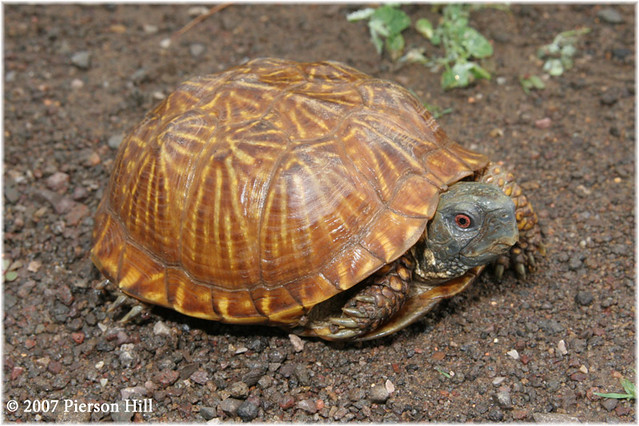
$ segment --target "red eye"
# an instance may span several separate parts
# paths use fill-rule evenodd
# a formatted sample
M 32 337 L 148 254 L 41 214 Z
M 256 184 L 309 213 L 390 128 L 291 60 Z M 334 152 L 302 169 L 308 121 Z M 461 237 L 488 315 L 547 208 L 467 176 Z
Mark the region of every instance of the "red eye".
M 465 214 L 459 214 L 455 215 L 455 221 L 457 225 L 458 226 L 463 229 L 469 228 L 471 225 L 471 220 L 469 216 Z

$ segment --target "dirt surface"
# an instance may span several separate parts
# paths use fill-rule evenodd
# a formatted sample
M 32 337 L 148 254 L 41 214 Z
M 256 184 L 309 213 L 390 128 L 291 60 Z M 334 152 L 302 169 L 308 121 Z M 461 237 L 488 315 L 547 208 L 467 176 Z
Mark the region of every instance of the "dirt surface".
M 555 421 L 562 420 L 635 422 L 635 403 L 600 398 L 593 392 L 621 392 L 620 377 L 635 378 L 634 183 L 635 163 L 634 6 L 511 6 L 510 11 L 482 10 L 472 15 L 472 24 L 494 44 L 493 78 L 466 89 L 443 92 L 438 75 L 417 64 L 399 68 L 374 52 L 365 23 L 348 23 L 344 15 L 358 8 L 345 5 L 230 6 L 165 45 L 164 41 L 194 18 L 188 5 L 45 6 L 4 5 L 5 30 L 4 119 L 4 256 L 18 276 L 4 285 L 4 342 L 3 411 L 5 421 L 204 421 L 209 419 L 267 421 Z M 106 311 L 115 294 L 95 288 L 101 279 L 87 258 L 91 245 L 92 215 L 107 183 L 119 139 L 160 99 L 188 77 L 215 72 L 261 55 L 301 60 L 340 60 L 375 76 L 399 81 L 428 103 L 454 110 L 439 120 L 450 136 L 466 146 L 513 164 L 542 221 L 549 253 L 524 282 L 509 274 L 499 283 L 486 273 L 469 291 L 442 303 L 418 323 L 390 337 L 362 344 L 335 344 L 305 339 L 302 349 L 276 328 L 232 326 L 192 319 L 157 307 L 147 317 L 122 326 L 115 321 L 125 310 Z M 543 73 L 534 52 L 560 32 L 585 26 L 593 30 L 579 41 L 575 67 L 560 77 L 546 80 L 546 90 L 524 94 L 517 76 Z M 437 17 L 428 5 L 403 7 L 412 19 Z M 412 29 L 406 35 L 409 46 L 426 44 Z M 9 399 L 18 402 L 16 411 L 7 410 Z M 140 406 L 125 406 L 129 398 L 137 398 Z

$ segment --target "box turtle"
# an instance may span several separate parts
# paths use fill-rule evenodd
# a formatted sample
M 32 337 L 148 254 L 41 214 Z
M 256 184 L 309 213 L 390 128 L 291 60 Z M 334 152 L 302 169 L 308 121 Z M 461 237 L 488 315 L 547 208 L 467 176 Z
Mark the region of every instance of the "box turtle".
M 496 262 L 498 275 L 512 265 L 521 276 L 534 263 L 534 254 L 543 250 L 536 215 L 508 168 L 451 141 L 418 99 L 399 85 L 372 77 L 337 62 L 300 63 L 277 59 L 258 59 L 220 73 L 192 79 L 170 94 L 137 125 L 121 144 L 107 190 L 96 212 L 91 258 L 100 271 L 128 295 L 148 303 L 168 307 L 191 316 L 229 323 L 275 325 L 294 333 L 331 340 L 376 338 L 395 332 L 423 316 L 438 301 L 462 291 L 490 262 Z

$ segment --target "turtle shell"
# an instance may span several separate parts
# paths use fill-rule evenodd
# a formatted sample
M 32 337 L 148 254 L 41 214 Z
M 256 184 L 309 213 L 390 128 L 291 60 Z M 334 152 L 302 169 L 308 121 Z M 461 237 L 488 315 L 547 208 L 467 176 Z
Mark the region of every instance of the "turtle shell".
M 96 213 L 92 259 L 101 272 L 128 294 L 143 301 L 175 309 L 187 315 L 226 322 L 295 325 L 311 307 L 351 287 L 406 252 L 419 239 L 438 204 L 439 192 L 487 165 L 485 156 L 466 150 L 450 140 L 420 102 L 400 85 L 372 77 L 337 62 L 300 63 L 276 59 L 258 59 L 224 72 L 188 80 L 146 116 L 121 143 L 109 185 Z

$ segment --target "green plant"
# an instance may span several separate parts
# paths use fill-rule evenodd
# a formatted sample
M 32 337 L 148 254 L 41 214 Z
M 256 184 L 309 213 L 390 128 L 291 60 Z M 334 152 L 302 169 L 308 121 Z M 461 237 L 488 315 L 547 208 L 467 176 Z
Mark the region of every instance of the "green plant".
M 595 392 L 594 394 L 604 398 L 619 399 L 636 399 L 636 391 L 634 383 L 627 379 L 621 377 L 620 381 L 623 388 L 625 392 L 624 394 L 618 393 L 601 393 Z
M 445 377 L 449 379 L 452 377 L 451 374 L 450 374 L 441 368 L 436 366 L 436 367 L 433 368 Z
M 476 62 L 470 59 L 481 59 L 489 57 L 493 54 L 493 48 L 489 41 L 476 30 L 469 26 L 469 18 L 472 6 L 460 4 L 449 4 L 443 8 L 443 15 L 439 25 L 436 29 L 428 19 L 422 18 L 417 21 L 415 29 L 430 41 L 433 45 L 442 47 L 444 51 L 444 57 L 435 58 L 431 63 L 432 66 L 444 65 L 445 70 L 442 75 L 441 84 L 444 89 L 467 86 L 476 78 L 490 79 L 490 73 Z
M 358 21 L 367 19 L 372 41 L 378 53 L 381 54 L 385 46 L 394 62 L 400 57 L 405 45 L 404 39 L 401 33 L 410 26 L 410 18 L 403 11 L 399 9 L 397 4 L 387 4 L 376 9 L 370 8 L 362 9 L 347 15 L 347 20 L 350 22 Z
M 520 77 L 520 83 L 525 93 L 528 94 L 532 90 L 536 89 L 538 90 L 542 90 L 546 87 L 542 80 L 537 76 L 528 74 Z
M 572 68 L 573 64 L 573 57 L 577 50 L 575 45 L 579 37 L 590 32 L 589 27 L 575 30 L 565 31 L 559 34 L 554 38 L 553 42 L 538 49 L 537 56 L 544 61 L 543 70 L 548 72 L 552 76 L 559 76 L 566 70 Z
M 12 265 L 11 261 L 8 259 L 3 259 L 2 263 L 2 267 L 4 280 L 5 282 L 9 282 L 13 281 L 17 279 L 18 273 L 14 270 L 10 270 Z
M 423 102 L 424 107 L 430 112 L 435 119 L 437 119 L 446 114 L 448 114 L 452 112 L 452 108 L 446 108 L 442 109 L 442 108 L 436 105 L 430 104 Z
M 439 25 L 435 27 L 428 19 L 422 18 L 415 23 L 415 30 L 429 40 L 433 46 L 441 46 L 445 55 L 426 57 L 424 48 L 413 48 L 402 56 L 405 44 L 402 32 L 410 26 L 410 18 L 395 5 L 385 5 L 375 9 L 368 8 L 351 13 L 346 17 L 350 21 L 368 20 L 372 40 L 381 55 L 385 45 L 393 61 L 408 63 L 421 63 L 436 71 L 441 67 L 445 68 L 440 82 L 444 89 L 468 86 L 473 80 L 481 78 L 490 79 L 491 74 L 474 60 L 490 57 L 493 53 L 493 48 L 489 41 L 468 24 L 471 11 L 478 6 L 458 4 L 450 4 L 441 8 L 442 14 Z

